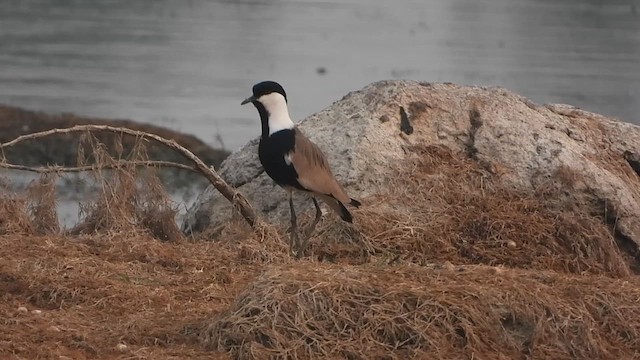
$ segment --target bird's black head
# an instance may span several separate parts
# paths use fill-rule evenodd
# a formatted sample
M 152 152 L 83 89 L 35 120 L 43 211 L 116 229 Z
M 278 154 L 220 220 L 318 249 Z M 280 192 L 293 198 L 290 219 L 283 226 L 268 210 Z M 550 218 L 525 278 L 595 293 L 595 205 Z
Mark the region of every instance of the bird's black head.
M 254 85 L 252 89 L 254 95 L 244 100 L 241 104 L 243 105 L 248 103 L 257 101 L 261 97 L 273 93 L 279 93 L 284 97 L 286 102 L 287 97 L 284 89 L 281 85 L 276 82 L 272 81 L 264 81 Z
M 253 95 L 243 101 L 241 105 L 252 103 L 259 112 L 262 128 L 262 137 L 267 138 L 274 129 L 279 129 L 292 128 L 294 124 L 289 117 L 286 94 L 282 86 L 276 82 L 272 81 L 264 81 L 253 85 Z

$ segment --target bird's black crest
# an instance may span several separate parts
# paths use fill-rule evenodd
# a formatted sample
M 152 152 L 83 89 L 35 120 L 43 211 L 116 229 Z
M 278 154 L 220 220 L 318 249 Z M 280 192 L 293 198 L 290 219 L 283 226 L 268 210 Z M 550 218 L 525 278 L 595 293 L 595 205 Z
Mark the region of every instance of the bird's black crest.
M 252 90 L 253 92 L 253 96 L 257 99 L 264 95 L 270 94 L 275 92 L 281 94 L 286 100 L 287 98 L 286 93 L 284 89 L 281 85 L 276 82 L 272 81 L 264 81 L 254 85 Z

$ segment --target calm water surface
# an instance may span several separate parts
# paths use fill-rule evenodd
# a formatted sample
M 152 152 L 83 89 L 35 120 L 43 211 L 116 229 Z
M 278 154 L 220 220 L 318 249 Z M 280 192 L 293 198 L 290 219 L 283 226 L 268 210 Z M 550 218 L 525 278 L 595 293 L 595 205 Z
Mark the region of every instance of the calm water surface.
M 326 1 L 261 0 L 241 1 L 176 0 L 100 1 L 3 0 L 0 4 L 0 103 L 53 112 L 72 112 L 84 115 L 113 118 L 128 118 L 162 125 L 196 135 L 212 145 L 235 149 L 260 132 L 254 108 L 239 106 L 255 82 L 268 78 L 281 82 L 289 93 L 292 116 L 299 120 L 326 107 L 346 94 L 376 80 L 401 78 L 438 82 L 504 86 L 539 102 L 568 103 L 640 124 L 640 5 L 637 0 L 467 0 L 376 1 L 366 0 Z

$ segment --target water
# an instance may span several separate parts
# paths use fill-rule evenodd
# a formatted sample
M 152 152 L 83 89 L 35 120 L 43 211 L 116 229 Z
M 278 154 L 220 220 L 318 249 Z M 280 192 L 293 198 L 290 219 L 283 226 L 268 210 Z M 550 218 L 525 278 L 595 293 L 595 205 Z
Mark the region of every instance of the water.
M 447 81 L 465 84 L 502 85 L 536 101 L 568 103 L 634 123 L 640 123 L 640 7 L 638 0 L 417 0 L 413 1 L 329 0 L 304 1 L 284 0 L 215 1 L 207 0 L 101 1 L 5 0 L 0 5 L 0 103 L 53 112 L 67 112 L 107 118 L 128 118 L 157 124 L 194 134 L 213 145 L 235 150 L 260 132 L 254 108 L 239 106 L 257 80 L 272 79 L 283 83 L 289 94 L 292 117 L 301 119 L 326 107 L 346 94 L 376 80 L 405 78 L 435 82 Z

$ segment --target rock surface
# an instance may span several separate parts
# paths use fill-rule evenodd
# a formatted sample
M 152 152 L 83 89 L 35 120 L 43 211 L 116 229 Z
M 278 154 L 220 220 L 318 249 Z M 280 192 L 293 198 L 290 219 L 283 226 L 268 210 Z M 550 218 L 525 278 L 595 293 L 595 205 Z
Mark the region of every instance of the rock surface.
M 523 97 L 501 88 L 494 88 L 422 83 L 411 81 L 381 81 L 349 94 L 326 109 L 300 122 L 299 126 L 325 153 L 337 178 L 344 184 L 350 195 L 358 200 L 385 190 L 387 180 L 397 175 L 389 165 L 409 157 L 407 145 L 422 144 L 442 145 L 471 157 L 506 184 L 522 190 L 531 190 L 544 184 L 551 177 L 560 174 L 567 179 L 566 190 L 577 198 L 584 198 L 601 205 L 618 236 L 640 245 L 640 127 L 592 113 L 567 105 L 537 105 Z M 270 222 L 289 217 L 287 196 L 264 172 L 257 158 L 257 137 L 225 160 L 220 167 L 221 177 L 240 190 Z M 188 213 L 182 226 L 184 231 L 200 231 L 228 220 L 231 214 L 229 203 L 210 186 L 197 200 Z M 296 200 L 297 209 L 312 209 L 311 201 L 299 194 Z M 408 113 L 409 124 L 401 119 L 401 107 Z M 260 132 L 256 113 L 256 135 Z

